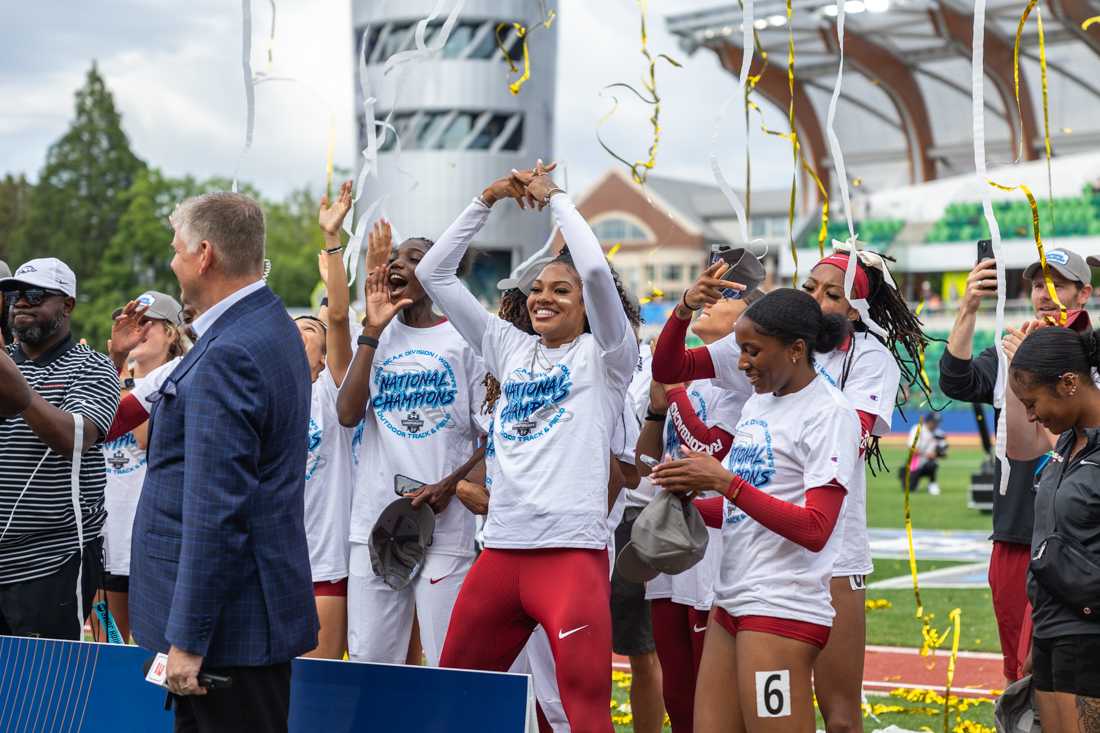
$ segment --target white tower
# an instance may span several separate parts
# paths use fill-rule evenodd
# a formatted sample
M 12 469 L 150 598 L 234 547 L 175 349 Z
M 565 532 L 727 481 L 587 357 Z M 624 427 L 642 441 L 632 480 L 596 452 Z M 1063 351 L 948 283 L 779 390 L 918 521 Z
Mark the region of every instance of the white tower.
M 552 161 L 553 119 L 556 73 L 557 21 L 548 30 L 539 23 L 540 4 L 534 0 L 468 0 L 441 53 L 428 60 L 407 64 L 383 76 L 384 62 L 396 52 L 416 48 L 413 36 L 418 21 L 431 13 L 437 0 L 353 0 L 352 12 L 357 54 L 362 52 L 363 31 L 368 29 L 365 54 L 370 88 L 378 100 L 376 115 L 380 121 L 393 109 L 392 121 L 400 136 L 401 152 L 394 147 L 392 133 L 379 154 L 379 176 L 368 179 L 364 198 L 370 202 L 388 194 L 384 210 L 401 236 L 439 237 L 458 214 L 487 184 L 514 168 L 530 168 L 537 158 Z M 532 213 L 505 201 L 495 207 L 492 217 L 473 244 L 483 255 L 475 264 L 471 285 L 492 299 L 491 288 L 513 266 L 544 243 L 552 229 L 548 212 Z M 516 96 L 510 93 L 508 83 L 514 78 L 498 47 L 496 29 L 501 22 L 509 26 L 500 36 L 522 69 L 522 47 L 511 28 L 514 21 L 530 24 L 529 47 L 531 77 Z M 441 16 L 430 24 L 426 38 L 429 46 L 446 18 Z M 361 97 L 358 104 L 360 149 L 366 146 Z

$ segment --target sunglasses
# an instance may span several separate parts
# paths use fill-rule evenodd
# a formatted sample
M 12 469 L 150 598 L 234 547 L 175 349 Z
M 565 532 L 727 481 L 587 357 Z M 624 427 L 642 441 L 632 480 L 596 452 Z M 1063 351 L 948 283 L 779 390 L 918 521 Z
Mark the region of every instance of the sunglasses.
M 24 289 L 12 289 L 2 291 L 4 298 L 12 303 L 16 303 L 24 299 L 33 307 L 40 305 L 49 297 L 59 296 L 66 297 L 63 292 L 41 288 L 26 288 Z

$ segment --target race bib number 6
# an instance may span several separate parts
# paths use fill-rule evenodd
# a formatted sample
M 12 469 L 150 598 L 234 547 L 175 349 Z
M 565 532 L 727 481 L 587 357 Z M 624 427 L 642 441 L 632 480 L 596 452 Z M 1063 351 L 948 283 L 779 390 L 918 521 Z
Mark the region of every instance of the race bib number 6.
M 757 717 L 761 718 L 778 717 L 787 717 L 791 716 L 790 705 L 790 689 L 789 670 L 781 670 L 777 671 L 764 671 L 756 672 L 756 683 Z

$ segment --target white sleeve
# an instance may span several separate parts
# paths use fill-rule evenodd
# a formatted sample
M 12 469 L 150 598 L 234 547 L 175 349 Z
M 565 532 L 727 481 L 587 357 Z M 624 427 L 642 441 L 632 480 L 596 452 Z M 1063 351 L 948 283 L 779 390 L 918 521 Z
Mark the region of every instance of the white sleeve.
M 585 310 L 592 333 L 601 349 L 606 352 L 617 349 L 623 344 L 625 336 L 630 330 L 630 324 L 627 318 L 610 269 L 600 243 L 583 217 L 566 194 L 558 193 L 550 198 L 551 210 L 566 242 L 583 285 Z
M 457 270 L 470 242 L 487 220 L 490 209 L 478 199 L 474 200 L 426 253 L 416 268 L 416 275 L 425 291 L 473 349 L 480 355 L 486 328 L 491 316 L 472 293 L 456 277 Z
M 876 436 L 882 436 L 889 432 L 900 380 L 900 371 L 898 365 L 885 349 L 871 349 L 860 354 L 852 365 L 850 373 L 843 387 L 843 393 L 855 409 L 877 416 L 871 433 Z
M 720 428 L 731 435 L 735 434 L 747 396 L 730 390 L 716 390 L 719 396 L 714 400 L 712 409 L 708 411 L 708 418 L 706 422 L 708 428 Z
M 803 481 L 806 489 L 820 487 L 835 482 L 850 491 L 856 471 L 862 468 L 859 460 L 860 426 L 856 413 L 850 406 L 830 405 L 808 419 L 804 424 L 800 440 L 803 459 Z
M 487 369 L 483 361 L 471 351 L 466 354 L 466 369 L 469 381 L 467 387 L 470 397 L 470 408 L 472 422 L 482 436 L 487 435 L 490 416 L 485 414 L 483 410 L 486 394 L 485 378 L 487 374 Z
M 640 434 L 640 423 L 633 406 L 628 400 L 624 405 L 620 418 L 615 424 L 612 431 L 611 446 L 611 451 L 615 458 L 626 464 L 635 465 L 635 450 Z
M 178 357 L 149 372 L 145 377 L 135 380 L 135 385 L 131 393 L 141 404 L 147 413 L 152 411 L 152 403 L 148 400 L 152 394 L 158 391 L 168 377 L 179 363 L 182 360 Z
M 716 342 L 706 347 L 715 372 L 713 383 L 720 388 L 734 392 L 741 396 L 742 404 L 753 392 L 751 384 L 739 367 L 741 349 L 735 338 L 735 334 L 731 332 Z

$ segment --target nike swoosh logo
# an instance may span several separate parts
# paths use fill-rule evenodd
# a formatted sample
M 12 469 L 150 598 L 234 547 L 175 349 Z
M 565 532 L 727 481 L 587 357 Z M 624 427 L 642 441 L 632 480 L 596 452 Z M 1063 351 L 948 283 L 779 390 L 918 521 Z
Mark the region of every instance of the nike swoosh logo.
M 436 584 L 440 582 L 446 578 L 450 576 L 448 574 L 447 576 L 443 576 L 439 578 L 430 578 L 429 581 L 432 585 Z
M 698 627 L 693 625 L 693 629 L 695 633 L 701 633 L 705 632 L 707 627 L 706 626 L 702 627 Z
M 569 631 L 559 631 L 559 640 L 564 639 L 572 635 L 589 627 L 589 625 L 583 625 L 585 626 L 578 627 Z

